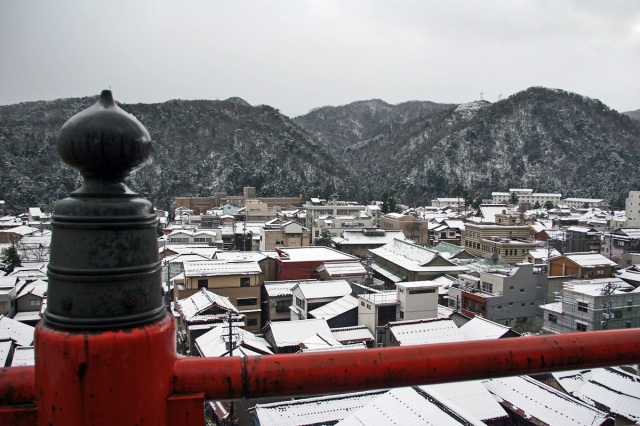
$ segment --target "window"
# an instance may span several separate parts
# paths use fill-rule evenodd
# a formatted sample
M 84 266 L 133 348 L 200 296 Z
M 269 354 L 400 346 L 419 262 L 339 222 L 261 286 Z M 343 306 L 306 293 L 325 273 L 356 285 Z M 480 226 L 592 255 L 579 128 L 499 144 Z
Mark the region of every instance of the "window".
M 435 289 L 433 288 L 429 288 L 431 289 L 423 289 L 413 290 L 409 290 L 409 294 L 420 294 L 431 293 L 435 293 Z
M 365 305 L 364 301 L 362 301 L 361 300 L 360 305 L 364 307 Z
M 37 307 L 41 305 L 41 300 L 37 299 L 32 299 L 34 300 L 30 300 L 30 306 L 33 307 Z
M 513 302 L 509 302 L 509 306 L 512 306 L 513 304 Z
M 257 320 L 256 318 L 252 318 L 247 320 L 247 326 L 256 326 L 257 324 Z
M 587 325 L 582 323 L 576 323 L 576 330 L 581 331 L 587 331 Z
M 547 318 L 549 322 L 556 323 L 557 323 L 557 315 L 549 313 Z
M 578 311 L 585 312 L 589 311 L 588 310 L 588 304 L 584 302 L 579 302 L 578 301 L 577 306 Z
M 625 326 L 625 328 L 631 328 L 631 321 L 626 321 Z
M 240 278 L 240 286 L 243 287 L 249 287 L 250 285 L 250 278 L 248 277 L 244 277 Z
M 251 297 L 253 298 L 237 298 L 237 306 L 252 306 L 257 305 L 257 298 L 255 297 Z
M 208 288 L 208 279 L 198 279 L 198 289 L 203 288 Z
M 305 301 L 302 299 L 296 296 L 295 298 L 296 300 L 296 305 L 301 308 L 304 309 L 305 307 Z
M 522 304 L 521 302 L 521 307 L 525 307 L 526 305 L 527 304 L 523 302 Z
M 291 303 L 290 301 L 286 300 L 279 300 L 281 301 L 276 301 L 276 312 L 280 313 L 287 312 Z
M 502 309 L 502 305 L 497 305 L 496 308 L 497 310 L 501 310 Z
M 492 283 L 484 282 L 483 280 L 482 285 L 482 290 L 486 292 L 491 293 L 493 292 L 493 287 Z
M 512 290 L 514 289 L 514 286 L 510 286 L 509 289 Z
M 627 305 L 626 310 L 628 311 L 632 311 L 632 301 L 627 301 Z
M 366 304 L 367 309 L 371 309 L 371 308 L 370 304 Z
M 522 288 L 519 290 L 521 294 L 522 293 L 524 292 L 524 288 Z
M 399 314 L 400 319 L 404 319 L 404 311 L 400 311 Z

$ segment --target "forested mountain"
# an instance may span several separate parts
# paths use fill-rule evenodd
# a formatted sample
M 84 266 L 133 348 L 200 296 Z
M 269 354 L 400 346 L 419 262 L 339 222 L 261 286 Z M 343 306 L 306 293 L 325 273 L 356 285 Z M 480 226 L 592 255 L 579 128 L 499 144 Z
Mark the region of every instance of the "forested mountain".
M 364 202 L 380 198 L 384 192 L 407 204 L 426 204 L 434 197 L 451 195 L 455 187 L 463 187 L 475 198 L 488 198 L 491 192 L 516 187 L 531 188 L 538 192 L 558 192 L 567 197 L 607 198 L 621 208 L 628 191 L 640 187 L 640 123 L 603 105 L 599 101 L 559 90 L 531 88 L 496 103 L 476 102 L 460 105 L 413 101 L 392 106 L 380 100 L 361 101 L 339 107 L 320 107 L 292 120 L 270 106 L 252 106 L 237 97 L 223 101 L 173 101 L 157 104 L 119 104 L 125 110 L 135 115 L 148 129 L 154 143 L 153 162 L 130 177 L 130 186 L 166 210 L 174 196 L 210 195 L 217 190 L 240 195 L 243 186 L 256 186 L 259 196 L 283 196 L 328 197 L 336 191 L 342 198 Z M 58 160 L 55 145 L 56 132 L 69 117 L 94 103 L 98 97 L 24 103 L 0 107 L 0 197 L 14 213 L 33 205 L 48 206 L 79 185 L 79 175 Z

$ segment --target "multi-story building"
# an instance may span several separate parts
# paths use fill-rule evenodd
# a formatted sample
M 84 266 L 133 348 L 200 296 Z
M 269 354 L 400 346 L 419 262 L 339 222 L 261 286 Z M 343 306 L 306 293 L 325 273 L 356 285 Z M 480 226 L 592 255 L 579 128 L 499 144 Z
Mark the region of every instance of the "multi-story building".
M 549 277 L 556 277 L 571 276 L 584 279 L 613 277 L 614 269 L 617 265 L 615 262 L 598 253 L 592 252 L 584 252 L 580 253 L 567 253 L 558 257 L 548 259 Z
M 301 247 L 311 245 L 311 231 L 305 227 L 294 221 L 288 221 L 284 222 L 278 219 L 275 219 L 266 223 L 260 230 L 260 241 L 259 246 L 261 251 L 272 251 L 277 247 Z
M 203 288 L 207 289 L 221 296 L 227 297 L 240 313 L 246 316 L 246 329 L 254 331 L 259 331 L 261 327 L 260 321 L 261 315 L 261 293 L 260 289 L 262 273 L 260 265 L 256 261 L 244 262 L 231 262 L 224 260 L 211 260 L 209 261 L 192 261 L 183 263 L 184 277 L 183 283 L 176 286 L 175 296 L 177 300 L 190 296 Z
M 561 204 L 566 207 L 575 209 L 594 208 L 598 208 L 604 210 L 610 209 L 609 204 L 605 199 L 578 198 L 577 198 L 568 198 L 561 200 Z
M 337 249 L 346 253 L 361 257 L 365 257 L 369 255 L 369 249 L 379 248 L 395 239 L 402 240 L 406 240 L 404 233 L 399 230 L 387 230 L 380 228 L 364 228 L 356 230 L 347 230 L 343 231 L 342 236 L 338 237 L 332 239 L 332 243 Z
M 273 209 L 269 209 L 268 204 L 264 202 L 257 199 L 247 199 L 245 202 L 245 221 L 263 222 L 267 222 L 273 219 L 277 216 L 277 212 Z
M 360 259 L 355 256 L 350 255 L 331 248 L 320 246 L 308 246 L 304 247 L 276 247 L 275 268 L 275 280 L 294 280 L 313 279 L 317 278 L 317 270 L 322 264 L 333 262 L 360 262 Z
M 541 306 L 544 314 L 543 332 L 554 333 L 565 333 L 579 331 L 590 331 L 608 329 L 631 328 L 640 327 L 640 292 L 631 285 L 618 278 L 605 278 L 590 280 L 573 280 L 564 283 L 560 299 L 551 303 Z
M 332 215 L 320 216 L 316 222 L 321 233 L 323 229 L 328 230 L 332 238 L 341 237 L 346 230 L 352 231 L 355 230 L 361 230 L 365 228 L 370 228 L 373 226 L 374 222 L 373 218 L 365 216 L 363 211 L 359 216 L 354 216 L 350 215 L 344 216 L 334 216 Z
M 512 188 L 507 192 L 493 192 L 491 200 L 492 204 L 511 204 L 512 194 L 516 195 L 518 199 L 518 204 L 524 204 L 530 207 L 535 206 L 537 204 L 542 207 L 548 202 L 552 203 L 555 206 L 559 204 L 561 200 L 561 194 L 555 193 L 534 193 L 532 189 L 524 189 Z
M 293 302 L 290 308 L 290 318 L 292 321 L 310 319 L 309 312 L 347 295 L 351 295 L 351 287 L 346 280 L 336 280 L 332 281 L 317 281 L 299 282 L 291 289 Z
M 608 234 L 604 234 L 604 239 L 601 251 L 605 256 L 614 261 L 618 262 L 625 253 L 640 252 L 640 228 L 618 228 Z
M 312 233 L 312 241 L 315 241 L 320 235 L 320 229 L 318 223 L 318 218 L 330 215 L 335 216 L 352 216 L 357 218 L 364 217 L 368 217 L 365 212 L 367 206 L 361 205 L 354 202 L 338 201 L 337 196 L 333 196 L 332 200 L 328 202 L 321 199 L 312 199 L 311 202 L 306 203 L 303 207 L 305 211 L 306 228 L 310 229 Z
M 406 238 L 411 240 L 420 245 L 429 245 L 429 231 L 428 222 L 417 218 L 416 216 L 397 213 L 390 213 L 383 215 L 380 219 L 380 227 L 386 230 L 402 230 Z
M 578 226 L 572 226 L 566 229 L 566 235 L 563 246 L 563 252 L 582 252 L 591 251 L 600 252 L 603 240 L 603 232 L 593 228 Z
M 640 191 L 630 191 L 628 197 L 625 202 L 625 214 L 627 219 L 626 226 L 633 227 L 640 227 Z
M 507 326 L 516 327 L 528 331 L 539 331 L 542 325 L 542 310 L 538 307 L 546 301 L 547 281 L 546 268 L 523 262 L 515 265 L 508 271 L 499 270 L 482 272 L 476 275 L 462 274 L 458 276 L 459 285 L 450 287 L 448 294 L 449 308 L 459 309 L 461 313 L 472 317 L 478 315 L 490 320 Z
M 495 215 L 495 223 L 481 222 L 465 222 L 465 229 L 462 234 L 461 245 L 470 253 L 478 257 L 493 258 L 502 258 L 505 262 L 514 264 L 523 261 L 528 251 L 539 247 L 539 243 L 534 240 L 532 228 L 525 224 L 522 215 L 505 212 Z

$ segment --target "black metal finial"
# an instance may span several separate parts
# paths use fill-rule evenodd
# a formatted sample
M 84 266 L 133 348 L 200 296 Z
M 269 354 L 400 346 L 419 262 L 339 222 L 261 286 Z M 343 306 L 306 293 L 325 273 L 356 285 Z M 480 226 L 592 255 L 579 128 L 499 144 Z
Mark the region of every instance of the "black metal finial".
M 96 104 L 70 118 L 62 127 L 58 136 L 58 150 L 63 160 L 81 173 L 84 179 L 83 185 L 68 198 L 57 203 L 52 220 L 53 235 L 51 245 L 48 298 L 44 321 L 51 326 L 70 329 L 115 329 L 147 324 L 161 318 L 167 313 L 163 302 L 156 232 L 157 219 L 150 201 L 138 197 L 124 184 L 124 180 L 130 173 L 146 164 L 151 154 L 151 140 L 147 131 L 139 121 L 116 105 L 110 91 L 104 90 Z

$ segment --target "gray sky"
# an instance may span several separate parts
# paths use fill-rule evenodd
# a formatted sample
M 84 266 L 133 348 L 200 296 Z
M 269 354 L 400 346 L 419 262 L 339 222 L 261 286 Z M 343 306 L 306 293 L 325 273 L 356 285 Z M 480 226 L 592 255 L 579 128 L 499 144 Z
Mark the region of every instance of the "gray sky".
M 254 105 L 268 104 L 293 117 L 323 105 L 342 105 L 358 100 L 378 98 L 394 104 L 410 100 L 461 103 L 479 99 L 482 91 L 485 100 L 496 101 L 532 86 L 559 88 L 599 99 L 618 112 L 640 109 L 640 2 L 636 0 L 507 0 L 397 1 L 321 0 L 314 1 L 114 0 L 107 1 L 61 0 L 0 0 L 0 104 L 93 95 L 110 86 L 118 102 L 160 102 L 172 99 L 225 99 L 236 95 Z

